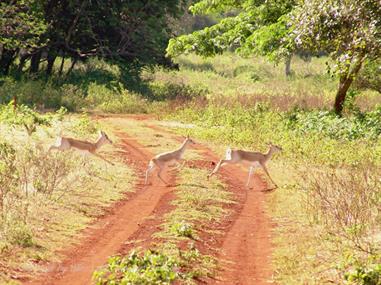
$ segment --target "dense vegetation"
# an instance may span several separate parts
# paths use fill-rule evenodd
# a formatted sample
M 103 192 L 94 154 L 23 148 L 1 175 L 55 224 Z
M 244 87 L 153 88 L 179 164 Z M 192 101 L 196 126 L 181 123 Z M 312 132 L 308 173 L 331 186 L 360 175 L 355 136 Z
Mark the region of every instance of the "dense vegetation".
M 84 1 L 29 0 L 25 1 L 2 1 L 0 8 L 0 73 L 6 76 L 10 72 L 20 75 L 25 72 L 36 74 L 41 70 L 43 62 L 47 78 L 54 72 L 54 64 L 56 60 L 60 59 L 60 65 L 57 71 L 62 75 L 64 61 L 71 58 L 71 66 L 67 72 L 70 73 L 77 62 L 96 57 L 118 64 L 126 72 L 137 73 L 143 66 L 162 65 L 170 65 L 170 61 L 163 56 L 171 31 L 167 18 L 171 17 L 175 18 L 181 15 L 185 1 L 92 1 Z

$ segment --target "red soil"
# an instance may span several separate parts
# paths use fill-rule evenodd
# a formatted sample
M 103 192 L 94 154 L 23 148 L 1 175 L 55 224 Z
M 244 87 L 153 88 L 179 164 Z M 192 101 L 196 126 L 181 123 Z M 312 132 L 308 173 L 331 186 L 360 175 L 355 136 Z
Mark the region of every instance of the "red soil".
M 84 237 L 78 245 L 64 252 L 66 259 L 61 263 L 54 264 L 47 267 L 47 273 L 25 284 L 90 284 L 93 271 L 106 263 L 108 257 L 136 246 L 150 246 L 154 241 L 151 236 L 160 226 L 163 215 L 172 209 L 170 202 L 174 197 L 171 187 L 165 187 L 159 179 L 152 176 L 153 186 L 144 186 L 142 176 L 136 184 L 136 193 L 117 203 L 113 206 L 111 211 L 101 218 L 91 227 L 84 232 Z M 206 284 L 226 284 L 259 285 L 271 283 L 272 270 L 271 265 L 271 242 L 270 233 L 271 227 L 270 220 L 264 211 L 266 190 L 266 185 L 257 175 L 253 175 L 253 189 L 247 189 L 245 185 L 248 173 L 237 166 L 228 165 L 222 168 L 218 175 L 223 182 L 227 185 L 237 203 L 228 205 L 230 213 L 222 222 L 215 226 L 223 233 L 217 236 L 211 236 L 206 232 L 202 234 L 203 246 L 202 250 L 217 256 L 221 268 L 217 273 L 217 278 L 206 280 Z M 116 133 L 122 140 L 122 151 L 120 155 L 124 157 L 127 164 L 135 168 L 136 172 L 143 174 L 147 166 L 148 161 L 153 155 L 137 142 L 123 133 Z M 212 162 L 217 162 L 219 158 L 207 147 L 198 144 L 194 146 L 203 156 L 203 160 L 188 162 L 188 166 L 213 169 Z M 158 132 L 169 134 L 166 130 L 155 126 L 149 126 Z M 129 119 L 146 120 L 146 116 L 136 116 Z M 179 141 L 183 139 L 177 136 L 172 137 Z M 171 177 L 170 183 L 175 183 L 174 177 Z
M 125 199 L 115 204 L 112 208 L 105 216 L 100 218 L 96 223 L 83 232 L 84 237 L 80 241 L 78 245 L 67 250 L 63 253 L 66 258 L 62 263 L 48 264 L 45 269 L 46 273 L 40 276 L 35 280 L 29 280 L 24 284 L 44 284 L 87 285 L 91 283 L 92 274 L 96 269 L 105 264 L 110 256 L 118 253 L 125 244 L 138 231 L 145 231 L 152 232 L 154 226 L 144 220 L 159 211 L 161 216 L 170 208 L 169 203 L 173 196 L 172 192 L 173 188 L 164 186 L 160 180 L 154 176 L 151 177 L 152 185 L 144 186 L 143 175 L 140 176 L 135 187 L 136 192 Z M 122 138 L 121 151 L 120 153 L 129 165 L 135 168 L 136 172 L 143 174 L 153 154 L 149 152 L 141 145 L 134 140 L 122 133 L 116 134 Z M 175 183 L 174 178 L 164 175 L 164 178 L 170 181 L 170 183 Z
M 251 183 L 252 189 L 248 189 L 245 185 L 247 181 L 248 171 L 244 171 L 238 166 L 227 165 L 220 169 L 218 177 L 227 184 L 228 190 L 232 192 L 237 203 L 229 206 L 232 213 L 220 226 L 224 232 L 222 237 L 218 237 L 214 242 L 213 246 L 221 249 L 218 255 L 220 267 L 222 267 L 215 280 L 208 282 L 208 284 L 232 284 L 252 285 L 271 284 L 272 275 L 271 258 L 272 249 L 271 240 L 271 224 L 270 219 L 265 212 L 265 201 L 268 188 L 267 184 L 257 175 L 253 175 Z M 203 155 L 204 161 L 196 163 L 196 166 L 203 167 L 210 165 L 210 172 L 214 167 L 216 162 L 220 159 L 208 148 L 200 144 L 196 144 L 193 148 L 200 151 Z M 169 133 L 160 127 L 154 126 L 149 126 L 158 131 Z M 173 138 L 179 141 L 184 139 L 175 135 Z

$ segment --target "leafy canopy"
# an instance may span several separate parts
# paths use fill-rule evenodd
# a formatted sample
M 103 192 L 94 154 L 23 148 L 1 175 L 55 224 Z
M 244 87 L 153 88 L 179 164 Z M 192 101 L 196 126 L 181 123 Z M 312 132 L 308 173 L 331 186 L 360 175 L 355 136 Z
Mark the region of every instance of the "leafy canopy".
M 223 52 L 230 48 L 236 48 L 236 52 L 244 55 L 253 54 L 258 54 L 265 55 L 274 60 L 280 56 L 288 53 L 288 43 L 283 40 L 289 31 L 288 22 L 288 15 L 292 10 L 295 5 L 295 0 L 203 0 L 190 7 L 191 12 L 195 14 L 208 14 L 230 12 L 235 16 L 224 17 L 219 23 L 188 35 L 183 35 L 170 40 L 167 50 L 167 55 L 176 56 L 183 53 L 192 52 L 204 56 L 212 56 Z
M 47 31 L 47 24 L 43 16 L 43 9 L 42 5 L 39 1 L 31 0 L 23 0 L 21 1 L 5 1 L 0 3 L 0 45 L 7 49 L 20 48 L 28 48 L 35 47 L 41 44 L 40 36 Z

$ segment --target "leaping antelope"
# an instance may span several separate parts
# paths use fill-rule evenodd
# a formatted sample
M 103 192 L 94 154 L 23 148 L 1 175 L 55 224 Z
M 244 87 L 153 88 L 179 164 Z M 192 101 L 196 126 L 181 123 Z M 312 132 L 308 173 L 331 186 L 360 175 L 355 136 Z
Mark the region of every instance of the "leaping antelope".
M 218 163 L 215 168 L 208 176 L 208 178 L 215 174 L 220 168 L 222 166 L 228 163 L 233 164 L 241 163 L 245 162 L 250 165 L 248 179 L 246 186 L 249 186 L 250 180 L 254 169 L 258 167 L 262 168 L 270 179 L 276 189 L 278 186 L 272 179 L 266 167 L 266 164 L 270 159 L 275 152 L 283 150 L 282 148 L 271 143 L 269 145 L 269 150 L 265 153 L 245 151 L 243 150 L 233 150 L 229 148 L 227 150 L 225 159 L 221 159 Z
M 113 165 L 115 164 L 113 163 L 97 153 L 96 152 L 101 146 L 107 143 L 113 144 L 111 143 L 113 143 L 106 133 L 102 131 L 99 132 L 99 137 L 95 143 L 89 142 L 67 137 L 58 137 L 56 143 L 49 148 L 49 152 L 52 150 L 57 150 L 64 151 L 73 148 L 83 152 L 90 153 Z
M 181 160 L 186 148 L 189 144 L 195 144 L 195 143 L 188 135 L 180 147 L 174 151 L 166 152 L 157 155 L 150 160 L 148 167 L 146 171 L 145 184 L 147 184 L 149 174 L 153 171 L 156 166 L 158 169 L 157 175 L 161 181 L 162 181 L 168 186 L 169 184 L 161 177 L 161 173 L 164 168 L 170 164 L 170 163 L 175 162 L 179 163 Z

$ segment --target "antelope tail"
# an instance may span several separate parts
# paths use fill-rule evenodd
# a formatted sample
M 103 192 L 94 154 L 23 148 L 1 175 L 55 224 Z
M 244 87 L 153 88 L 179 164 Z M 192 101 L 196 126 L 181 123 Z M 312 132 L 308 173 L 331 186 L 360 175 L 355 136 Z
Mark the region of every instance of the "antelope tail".
M 231 156 L 232 150 L 229 146 L 226 151 L 225 158 L 227 160 L 231 160 Z

